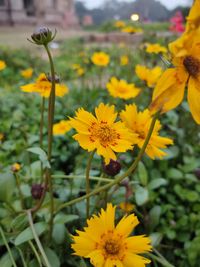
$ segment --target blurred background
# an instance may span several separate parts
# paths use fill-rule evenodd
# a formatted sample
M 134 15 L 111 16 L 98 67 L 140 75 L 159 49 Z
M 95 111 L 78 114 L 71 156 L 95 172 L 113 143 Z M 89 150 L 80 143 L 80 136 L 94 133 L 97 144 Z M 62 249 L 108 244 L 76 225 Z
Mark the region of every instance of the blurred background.
M 21 44 L 21 40 L 25 38 L 30 33 L 38 26 L 45 25 L 55 27 L 59 29 L 58 38 L 63 39 L 76 36 L 81 36 L 86 34 L 90 31 L 99 31 L 108 32 L 114 30 L 110 25 L 115 20 L 124 20 L 130 21 L 131 19 L 136 22 L 146 24 L 154 24 L 158 22 L 162 24 L 161 29 L 168 30 L 169 28 L 170 19 L 174 17 L 186 17 L 192 4 L 193 0 L 172 0 L 174 1 L 165 0 L 103 0 L 46 0 L 42 1 L 38 0 L 0 0 L 0 31 L 1 37 L 0 44 L 13 45 L 13 39 L 15 40 L 14 45 Z

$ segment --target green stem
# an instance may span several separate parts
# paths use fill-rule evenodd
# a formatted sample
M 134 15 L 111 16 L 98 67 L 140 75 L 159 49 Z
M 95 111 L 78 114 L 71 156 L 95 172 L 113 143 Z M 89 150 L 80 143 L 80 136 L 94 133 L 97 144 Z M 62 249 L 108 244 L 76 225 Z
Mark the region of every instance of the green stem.
M 16 264 L 10 248 L 6 238 L 3 231 L 2 227 L 0 227 L 0 232 L 3 239 L 3 241 L 6 247 L 8 252 L 13 266 L 16 267 L 18 266 Z
M 41 111 L 40 126 L 40 137 L 39 142 L 40 144 L 40 148 L 43 149 L 43 133 L 44 123 L 44 119 L 45 103 L 45 99 L 46 98 L 42 97 L 41 107 Z M 43 181 L 43 165 L 41 161 L 41 184 Z
M 47 267 L 52 267 L 49 262 L 44 250 L 38 236 L 34 227 L 31 211 L 29 210 L 27 211 L 26 212 L 28 217 L 29 223 L 30 226 L 33 234 L 33 236 L 35 240 L 39 250 L 43 258 L 44 262 L 46 266 Z
M 26 263 L 25 258 L 24 258 L 22 250 L 18 247 L 17 248 L 17 249 L 19 252 L 23 265 L 23 267 L 28 267 Z
M 107 190 L 113 186 L 119 183 L 125 178 L 131 174 L 135 170 L 145 151 L 151 137 L 156 121 L 159 113 L 156 113 L 153 118 L 148 132 L 147 136 L 141 149 L 136 159 L 125 173 L 118 177 L 113 181 L 107 184 L 96 189 L 91 192 L 90 193 L 78 198 L 72 200 L 68 202 L 61 205 L 60 206 L 58 209 L 58 211 L 66 207 L 77 203 L 87 198 L 97 194 L 105 190 Z
M 17 187 L 19 194 L 21 206 L 22 209 L 24 209 L 24 199 L 23 194 L 20 187 L 20 181 L 18 176 L 17 173 L 14 173 L 14 175 L 16 182 Z
M 39 142 L 40 140 L 40 148 L 43 149 L 43 135 L 44 119 L 45 103 L 45 99 L 46 98 L 42 97 L 41 107 L 41 111 L 40 126 L 40 137 Z
M 49 49 L 48 45 L 46 45 L 44 46 L 48 55 L 51 71 L 51 81 L 52 85 L 51 90 L 49 101 L 48 112 L 48 150 L 47 154 L 49 162 L 51 162 L 52 149 L 53 133 L 53 126 L 55 107 L 55 91 L 56 87 L 55 76 L 55 72 L 53 60 Z M 49 232 L 49 237 L 51 238 L 53 227 L 54 204 L 53 191 L 53 186 L 51 176 L 51 172 L 48 168 L 46 171 L 47 172 L 48 182 L 50 197 L 50 209 Z
M 151 253 L 147 254 L 150 255 L 148 256 L 155 260 L 161 264 L 163 265 L 161 266 L 168 267 L 176 267 L 170 263 L 166 260 L 163 260 L 163 258 L 159 258 L 161 257 L 155 255 Z
M 92 160 L 95 152 L 95 151 L 96 150 L 92 151 L 89 157 L 86 169 L 86 194 L 87 196 L 90 192 L 90 179 L 89 175 L 91 167 Z M 87 197 L 86 200 L 86 214 L 87 218 L 89 218 L 89 214 L 90 202 L 90 197 Z
M 31 241 L 28 241 L 28 242 L 30 246 L 33 251 L 33 252 L 35 255 L 37 260 L 40 267 L 42 267 L 42 263 L 39 255 L 35 247 Z
M 80 176 L 66 175 L 52 175 L 52 178 L 61 178 L 65 179 L 63 178 L 70 179 L 85 179 L 85 176 L 81 176 L 80 174 Z M 111 179 L 100 177 L 98 177 L 90 176 L 90 180 L 105 182 L 110 182 L 113 180 Z

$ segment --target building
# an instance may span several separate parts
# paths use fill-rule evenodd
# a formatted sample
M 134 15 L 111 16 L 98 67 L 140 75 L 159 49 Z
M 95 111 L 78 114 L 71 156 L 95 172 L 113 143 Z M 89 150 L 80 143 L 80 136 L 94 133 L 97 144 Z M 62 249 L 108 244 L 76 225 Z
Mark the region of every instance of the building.
M 0 0 L 0 25 L 14 25 L 18 24 L 29 25 L 50 25 L 52 24 L 57 26 L 61 26 L 64 28 L 68 28 L 78 26 L 78 20 L 76 16 L 75 11 L 74 0 Z

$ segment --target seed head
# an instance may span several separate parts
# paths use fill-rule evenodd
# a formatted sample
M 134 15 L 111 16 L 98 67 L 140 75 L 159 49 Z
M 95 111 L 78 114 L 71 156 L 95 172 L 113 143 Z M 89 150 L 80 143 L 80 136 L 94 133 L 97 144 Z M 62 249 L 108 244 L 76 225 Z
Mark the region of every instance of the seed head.
M 105 165 L 105 163 L 103 164 L 103 168 L 104 172 L 110 176 L 114 176 L 118 174 L 120 172 L 121 168 L 121 164 L 117 161 L 111 159 L 109 163 L 110 164 Z
M 35 199 L 37 200 L 41 198 L 44 188 L 43 185 L 39 184 L 33 184 L 31 188 L 31 194 L 34 200 Z
M 36 30 L 31 36 L 32 41 L 30 42 L 34 41 L 32 42 L 38 45 L 46 45 L 54 39 L 56 35 L 56 29 L 54 33 L 54 35 L 51 30 L 46 27 L 41 27 L 37 29 Z

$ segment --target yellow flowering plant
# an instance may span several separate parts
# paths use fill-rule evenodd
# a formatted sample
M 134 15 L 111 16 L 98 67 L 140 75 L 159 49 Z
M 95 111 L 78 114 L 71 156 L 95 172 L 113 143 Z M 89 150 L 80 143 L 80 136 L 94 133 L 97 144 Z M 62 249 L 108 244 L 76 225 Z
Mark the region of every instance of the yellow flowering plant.
M 49 59 L 50 74 L 40 73 L 35 82 L 24 85 L 19 84 L 22 91 L 30 93 L 27 98 L 30 104 L 35 98 L 38 111 L 40 105 L 40 117 L 34 121 L 34 133 L 29 135 L 26 127 L 19 128 L 19 135 L 24 134 L 26 151 L 10 168 L 10 176 L 1 178 L 0 183 L 5 180 L 12 185 L 13 191 L 2 186 L 0 198 L 4 199 L 1 206 L 2 213 L 0 229 L 1 242 L 8 251 L 10 266 L 35 266 L 56 267 L 65 266 L 126 267 L 141 267 L 154 266 L 173 267 L 157 249 L 157 242 L 163 238 L 163 248 L 165 244 L 164 233 L 160 237 L 159 220 L 166 211 L 173 229 L 167 233 L 172 238 L 176 224 L 173 205 L 166 205 L 163 210 L 159 203 L 161 198 L 169 197 L 176 203 L 171 192 L 167 194 L 166 188 L 160 188 L 168 183 L 157 169 L 158 161 L 168 156 L 168 150 L 174 141 L 161 131 L 163 127 L 174 138 L 174 128 L 169 126 L 170 120 L 178 118 L 173 113 L 167 117 L 168 124 L 161 124 L 161 114 L 173 109 L 183 100 L 185 87 L 188 91 L 188 100 L 192 115 L 200 125 L 199 90 L 200 59 L 199 54 L 199 27 L 198 2 L 196 1 L 187 18 L 188 27 L 182 37 L 169 45 L 171 65 L 162 75 L 162 69 L 153 63 L 154 67 L 150 69 L 143 65 L 135 65 L 136 60 L 128 54 L 125 47 L 123 53 L 94 52 L 88 68 L 79 60 L 80 64 L 69 64 L 69 69 L 80 77 L 86 74 L 95 76 L 86 81 L 88 86 L 79 87 L 80 79 L 68 80 L 70 86 L 75 84 L 77 91 L 70 90 L 60 80 L 56 74 L 49 44 L 56 36 L 47 28 L 39 28 L 31 37 L 31 42 L 44 48 Z M 133 62 L 136 75 L 150 87 L 154 87 L 152 101 L 147 109 L 145 96 L 141 89 L 137 87 L 137 78 L 133 72 Z M 156 43 L 147 45 L 147 53 L 163 54 L 167 52 L 166 48 Z M 93 83 L 96 78 L 96 72 L 101 71 L 102 79 L 107 81 L 111 77 L 105 87 L 93 88 Z M 131 34 L 141 30 L 118 21 L 115 26 Z M 120 68 L 128 64 L 132 67 L 128 81 L 118 78 L 118 69 L 123 69 L 123 75 L 127 74 L 126 67 Z M 32 77 L 32 69 L 24 69 L 20 74 L 25 78 Z M 13 112 L 13 118 L 17 122 L 24 119 L 26 115 Z M 170 176 L 180 178 L 180 174 L 170 168 Z M 4 149 L 12 145 L 8 142 L 2 142 L 4 134 L 0 139 Z M 175 185 L 174 190 L 181 199 L 182 193 Z M 62 257 L 62 251 L 57 252 L 61 247 L 65 247 L 64 253 L 69 256 Z M 185 176 L 194 183 L 194 176 Z M 36 115 L 35 110 L 31 111 L 31 119 Z M 41 98 L 34 97 L 31 93 L 39 94 Z M 193 213 L 200 207 L 194 205 Z M 12 130 L 13 124 L 8 124 L 8 128 Z M 118 66 L 114 66 L 114 59 L 118 62 Z M 146 161 L 149 168 L 147 172 L 145 168 Z M 37 161 L 32 162 L 32 158 L 36 157 Z M 188 195 L 193 201 L 195 196 Z M 86 57 L 81 51 L 80 57 Z M 156 175 L 148 182 L 149 177 Z M 57 98 L 66 96 L 63 100 Z M 25 95 L 20 92 L 21 98 Z M 102 73 L 105 68 L 107 73 Z M 22 100 L 23 110 L 25 105 Z M 152 164 L 157 164 L 155 169 Z M 151 203 L 157 204 L 150 207 Z
M 136 84 L 130 83 L 130 84 L 125 81 L 126 80 L 119 80 L 115 77 L 111 77 L 110 81 L 106 86 L 111 96 L 116 97 L 114 98 L 118 98 L 127 99 L 134 98 L 140 93 L 141 89 L 138 88 L 134 85 Z
M 154 87 L 162 73 L 162 68 L 158 66 L 157 66 L 153 68 L 147 68 L 146 66 L 140 65 L 136 65 L 135 70 L 136 75 L 143 81 L 145 81 L 148 87 Z

